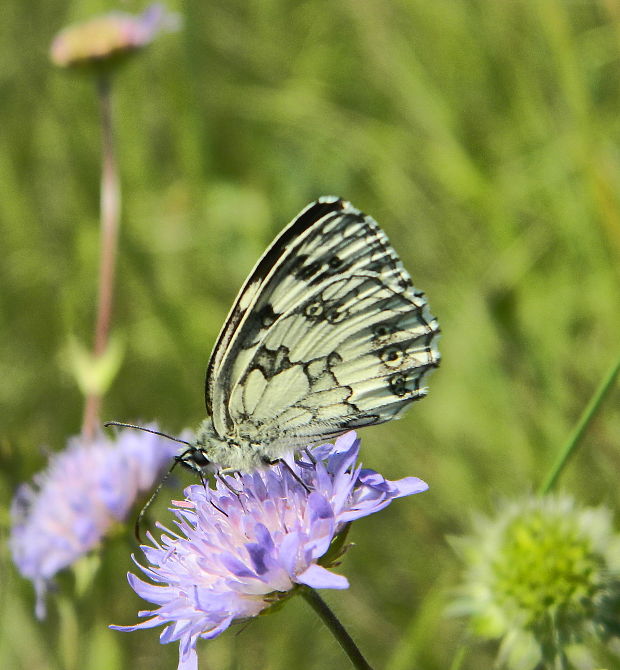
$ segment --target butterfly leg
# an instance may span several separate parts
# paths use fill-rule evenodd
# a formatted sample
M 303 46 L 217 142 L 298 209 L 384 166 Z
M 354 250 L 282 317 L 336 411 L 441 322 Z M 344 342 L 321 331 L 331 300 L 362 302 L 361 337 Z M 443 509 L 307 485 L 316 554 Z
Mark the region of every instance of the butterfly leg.
M 217 505 L 211 500 L 209 500 L 209 503 L 218 511 L 223 515 L 226 517 L 230 516 L 221 508 Z
M 240 491 L 237 490 L 228 483 L 223 475 L 226 474 L 238 474 L 238 471 L 230 469 L 224 469 L 216 473 L 216 476 L 223 485 L 232 493 L 236 496 L 242 508 L 246 511 L 242 499 L 240 495 Z
M 317 465 L 317 461 L 312 454 L 310 450 L 311 449 L 306 448 L 303 450 L 313 465 L 315 466 Z
M 238 469 L 230 468 L 222 468 L 217 471 L 218 476 L 219 475 L 235 475 L 240 474 Z
M 279 464 L 285 467 L 293 477 L 306 491 L 306 492 L 310 493 L 311 489 L 307 486 L 299 476 L 292 468 L 289 464 L 285 459 L 280 458 L 272 460 L 270 459 L 265 459 L 264 461 L 266 465 L 274 465 Z

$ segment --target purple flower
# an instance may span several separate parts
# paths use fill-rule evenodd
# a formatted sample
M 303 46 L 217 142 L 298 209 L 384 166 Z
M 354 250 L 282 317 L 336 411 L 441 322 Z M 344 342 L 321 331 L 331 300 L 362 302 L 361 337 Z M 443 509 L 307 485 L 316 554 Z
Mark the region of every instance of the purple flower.
M 151 489 L 165 466 L 169 464 L 179 448 L 174 443 L 148 433 L 123 429 L 114 441 L 101 435 L 94 442 L 84 444 L 80 438 L 71 438 L 66 450 L 53 456 L 46 470 L 34 476 L 34 485 L 22 484 L 14 497 L 11 508 L 12 526 L 10 544 L 13 559 L 22 575 L 33 581 L 37 595 L 36 614 L 40 620 L 45 616 L 44 598 L 49 584 L 54 575 L 97 545 L 113 523 L 123 520 L 141 492 Z
M 153 546 L 142 546 L 148 566 L 137 565 L 151 581 L 146 582 L 129 572 L 130 586 L 143 598 L 159 606 L 155 611 L 140 611 L 139 616 L 151 618 L 135 626 L 112 626 L 115 630 L 129 631 L 165 625 L 160 638 L 162 643 L 180 641 L 179 670 L 197 669 L 196 643 L 199 638 L 214 638 L 236 621 L 253 617 L 287 595 L 298 585 L 320 588 L 344 589 L 349 585 L 346 578 L 327 569 L 337 557 L 328 554 L 332 541 L 352 521 L 380 510 L 395 498 L 427 490 L 427 485 L 418 478 L 409 477 L 393 482 L 356 464 L 360 444 L 353 431 L 337 439 L 335 445 L 326 445 L 309 450 L 300 461 L 276 465 L 266 470 L 218 480 L 215 490 L 194 484 L 185 490 L 186 500 L 175 502 L 177 533 L 166 529 L 159 543 L 149 534 Z
M 62 67 L 104 64 L 115 58 L 126 55 L 146 46 L 156 38 L 159 33 L 178 29 L 180 21 L 177 15 L 168 13 L 161 4 L 152 4 L 141 15 L 134 15 L 124 12 L 114 11 L 68 27 L 59 32 L 53 40 L 50 50 L 50 56 L 53 63 Z

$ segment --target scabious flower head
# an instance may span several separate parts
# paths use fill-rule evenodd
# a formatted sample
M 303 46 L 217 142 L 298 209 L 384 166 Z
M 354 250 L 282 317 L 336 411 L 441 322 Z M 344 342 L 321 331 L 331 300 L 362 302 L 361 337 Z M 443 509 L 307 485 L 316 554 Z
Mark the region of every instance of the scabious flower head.
M 130 631 L 162 625 L 161 643 L 180 641 L 179 670 L 197 669 L 196 644 L 198 638 L 214 638 L 235 622 L 253 617 L 287 597 L 300 585 L 316 588 L 348 588 L 348 579 L 329 570 L 343 551 L 339 537 L 352 521 L 380 510 L 395 498 L 420 492 L 429 487 L 415 476 L 389 482 L 375 471 L 363 469 L 356 462 L 360 446 L 355 434 L 350 432 L 336 440 L 335 444 L 310 449 L 299 461 L 275 465 L 266 470 L 218 480 L 214 489 L 196 485 L 186 488 L 186 500 L 175 503 L 177 533 L 164 528 L 160 543 L 150 536 L 153 546 L 142 546 L 148 566 L 138 565 L 151 582 L 146 582 L 129 573 L 130 586 L 143 598 L 159 606 L 156 610 L 139 612 L 149 620 L 133 626 L 112 626 L 118 630 Z
M 605 508 L 581 508 L 568 496 L 531 497 L 504 505 L 495 518 L 476 518 L 474 532 L 469 536 L 451 539 L 466 564 L 463 582 L 450 609 L 452 613 L 469 616 L 473 632 L 482 637 L 501 640 L 498 665 L 516 670 L 532 670 L 539 667 L 597 667 L 591 649 L 620 636 L 620 535 L 614 533 L 611 512 Z
M 34 476 L 34 484 L 21 484 L 10 507 L 12 523 L 10 546 L 14 562 L 23 576 L 33 581 L 37 595 L 36 614 L 41 620 L 45 615 L 45 594 L 54 575 L 96 546 L 113 524 L 124 519 L 141 492 L 150 490 L 179 449 L 173 442 L 149 433 L 122 429 L 114 440 L 100 435 L 92 442 L 85 443 L 78 437 L 70 439 L 66 450 L 52 456 L 47 469 Z
M 53 63 L 62 67 L 105 66 L 144 47 L 154 40 L 162 32 L 178 29 L 179 21 L 178 16 L 167 12 L 161 4 L 152 4 L 140 16 L 118 11 L 114 11 L 68 27 L 59 32 L 53 40 L 50 50 L 50 56 Z

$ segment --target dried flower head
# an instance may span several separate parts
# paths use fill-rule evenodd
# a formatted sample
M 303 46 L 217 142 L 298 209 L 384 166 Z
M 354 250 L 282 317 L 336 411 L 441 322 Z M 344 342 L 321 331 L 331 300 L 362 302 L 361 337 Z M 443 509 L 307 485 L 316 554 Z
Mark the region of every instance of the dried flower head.
M 178 450 L 174 443 L 149 433 L 124 430 L 113 440 L 101 435 L 94 442 L 84 443 L 78 437 L 70 439 L 66 450 L 52 456 L 47 469 L 34 476 L 34 484 L 21 484 L 14 498 L 11 509 L 12 524 L 10 546 L 14 562 L 23 576 L 33 581 L 37 595 L 36 614 L 41 620 L 45 615 L 44 597 L 50 583 L 55 574 L 95 547 L 113 524 L 124 519 L 141 492 L 151 489 Z
M 473 535 L 451 540 L 466 564 L 464 580 L 451 609 L 452 613 L 469 615 L 473 632 L 482 637 L 502 640 L 497 664 L 516 670 L 532 670 L 542 664 L 546 667 L 568 667 L 572 660 L 580 659 L 579 668 L 586 658 L 586 667 L 597 667 L 590 649 L 620 635 L 620 622 L 617 615 L 620 605 L 620 536 L 614 533 L 611 512 L 605 508 L 581 508 L 568 496 L 531 497 L 504 505 L 495 518 L 477 518 Z
M 53 40 L 50 50 L 50 56 L 53 63 L 62 67 L 107 66 L 151 43 L 161 33 L 178 29 L 180 21 L 178 15 L 168 13 L 161 4 L 152 4 L 141 15 L 134 15 L 124 12 L 114 11 L 68 27 L 59 32 Z
M 129 573 L 130 586 L 143 598 L 159 606 L 155 611 L 140 611 L 139 616 L 151 618 L 137 625 L 112 628 L 128 631 L 165 625 L 160 642 L 180 641 L 179 669 L 195 669 L 197 665 L 195 646 L 198 638 L 215 638 L 233 623 L 253 617 L 291 595 L 299 584 L 319 588 L 343 589 L 348 587 L 348 579 L 329 570 L 343 553 L 342 535 L 350 522 L 380 510 L 396 498 L 427 490 L 427 485 L 415 476 L 389 482 L 377 472 L 362 469 L 356 463 L 360 440 L 351 432 L 337 439 L 336 445 L 326 445 L 308 450 L 302 460 L 274 466 L 266 470 L 237 476 L 227 476 L 212 489 L 197 485 L 186 488 L 186 500 L 174 503 L 178 533 L 165 529 L 160 542 L 149 536 L 153 546 L 142 546 L 148 566 L 138 565 L 151 581 L 146 582 Z

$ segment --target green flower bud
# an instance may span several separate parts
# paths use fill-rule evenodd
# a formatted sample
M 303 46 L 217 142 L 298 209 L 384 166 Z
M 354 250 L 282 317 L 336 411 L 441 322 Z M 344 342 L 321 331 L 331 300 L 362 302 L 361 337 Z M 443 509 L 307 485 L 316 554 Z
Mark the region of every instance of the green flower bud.
M 511 504 L 503 504 L 495 518 L 476 518 L 472 535 L 450 540 L 465 563 L 464 579 L 450 608 L 451 613 L 469 616 L 472 632 L 481 637 L 501 640 L 497 664 L 516 670 L 533 670 L 537 668 L 595 668 L 596 649 L 615 639 L 616 645 L 620 637 L 620 536 L 614 532 L 611 512 L 606 508 L 581 508 L 569 496 L 549 496 L 541 498 L 532 496 Z

